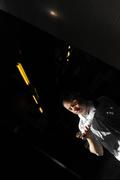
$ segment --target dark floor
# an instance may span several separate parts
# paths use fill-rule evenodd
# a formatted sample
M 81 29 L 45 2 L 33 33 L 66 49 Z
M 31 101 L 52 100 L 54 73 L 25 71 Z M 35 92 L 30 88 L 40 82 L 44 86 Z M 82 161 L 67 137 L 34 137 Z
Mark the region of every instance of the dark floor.
M 13 178 L 22 177 L 30 178 L 51 179 L 70 179 L 70 178 L 75 180 L 80 179 L 90 179 L 94 177 L 94 179 L 106 180 L 108 179 L 115 180 L 119 179 L 120 175 L 120 163 L 114 159 L 112 155 L 107 152 L 106 151 L 104 157 L 97 157 L 91 154 L 83 147 L 78 142 L 68 138 L 56 136 L 53 132 L 46 134 L 40 134 L 32 129 L 20 130 L 16 132 L 11 132 L 7 129 L 1 132 L 1 158 L 0 156 L 1 162 L 1 173 L 5 178 L 9 173 L 9 177 Z

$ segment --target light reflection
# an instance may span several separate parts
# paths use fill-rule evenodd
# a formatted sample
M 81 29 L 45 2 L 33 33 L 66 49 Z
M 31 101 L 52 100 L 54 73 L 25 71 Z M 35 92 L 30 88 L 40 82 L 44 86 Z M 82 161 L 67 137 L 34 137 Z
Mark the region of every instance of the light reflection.
M 57 16 L 56 12 L 51 10 L 50 13 L 52 16 Z
M 57 10 L 48 10 L 49 15 L 53 17 L 59 17 L 60 16 Z

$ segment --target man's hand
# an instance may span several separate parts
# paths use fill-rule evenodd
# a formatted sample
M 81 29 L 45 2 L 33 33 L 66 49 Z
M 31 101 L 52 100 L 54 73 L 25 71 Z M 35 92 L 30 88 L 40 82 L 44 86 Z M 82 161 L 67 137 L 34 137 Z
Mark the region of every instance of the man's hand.
M 84 128 L 84 129 L 82 133 L 82 137 L 84 138 L 88 138 L 90 135 L 90 125 L 86 125 Z
M 76 138 L 84 139 L 89 137 L 90 135 L 90 126 L 88 124 L 87 126 L 85 126 L 83 131 L 82 134 L 79 130 L 76 134 Z
M 76 138 L 78 138 L 82 139 L 82 134 L 79 130 L 76 134 Z

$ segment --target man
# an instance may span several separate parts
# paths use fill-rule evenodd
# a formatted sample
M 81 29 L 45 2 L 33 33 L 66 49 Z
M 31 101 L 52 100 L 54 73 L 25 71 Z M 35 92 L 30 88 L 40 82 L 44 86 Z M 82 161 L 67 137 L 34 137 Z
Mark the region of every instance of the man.
M 120 161 L 120 107 L 114 102 L 109 98 L 103 96 L 99 98 L 95 101 L 94 102 L 81 98 L 79 94 L 75 93 L 76 94 L 66 94 L 66 95 L 62 97 L 62 103 L 65 108 L 71 112 L 75 114 L 80 118 L 78 126 L 80 131 L 78 132 L 76 136 L 82 139 L 84 139 L 84 138 L 88 141 L 89 147 L 90 152 L 95 154 L 99 156 L 101 156 L 104 154 L 103 149 L 104 146 L 108 151 L 114 155 L 116 159 Z

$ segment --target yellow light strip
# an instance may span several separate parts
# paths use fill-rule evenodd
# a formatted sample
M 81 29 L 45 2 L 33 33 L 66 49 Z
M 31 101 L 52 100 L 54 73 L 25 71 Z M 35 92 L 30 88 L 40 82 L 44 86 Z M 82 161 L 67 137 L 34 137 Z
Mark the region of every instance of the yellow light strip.
M 36 104 L 38 104 L 38 102 L 35 96 L 33 94 L 32 96 Z
M 33 94 L 32 96 L 36 104 L 38 104 L 38 102 L 35 96 Z M 40 107 L 38 108 L 41 113 L 43 113 L 43 111 L 42 107 Z
M 39 101 L 39 96 L 35 87 L 34 89 L 36 96 L 36 97 Z
M 21 63 L 17 63 L 17 65 L 16 65 L 18 69 L 24 80 L 27 85 L 31 84 L 30 83 L 30 82 L 25 72 L 25 71 L 22 66 Z
M 39 107 L 39 110 L 42 114 L 43 112 L 43 111 L 42 107 Z

